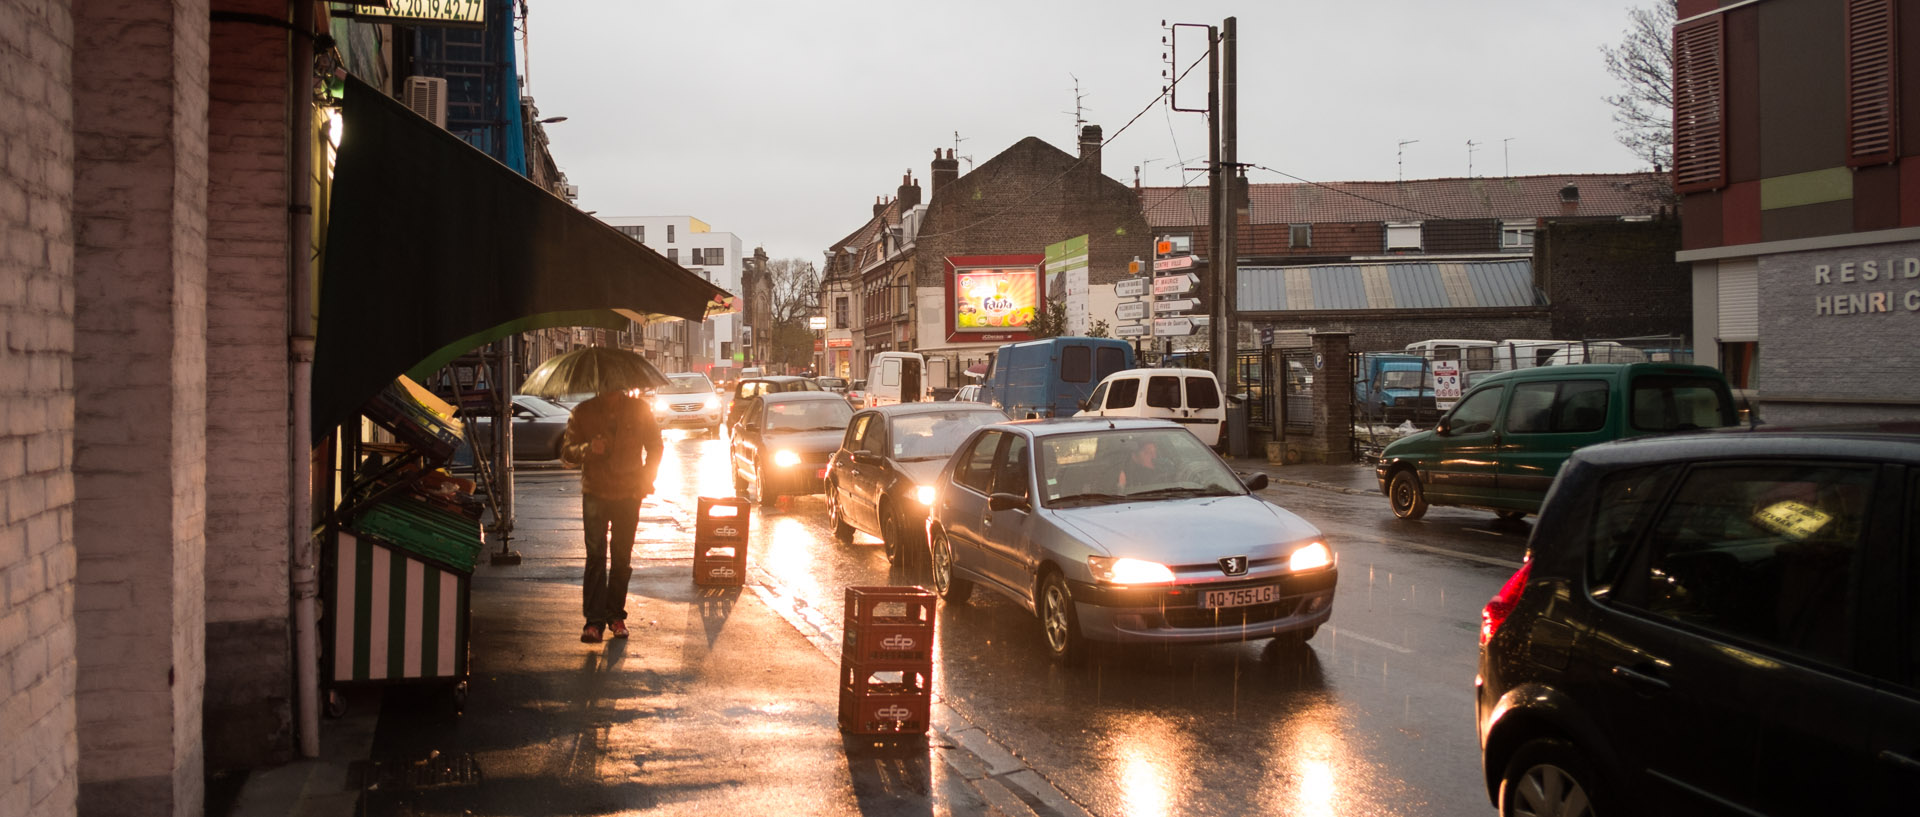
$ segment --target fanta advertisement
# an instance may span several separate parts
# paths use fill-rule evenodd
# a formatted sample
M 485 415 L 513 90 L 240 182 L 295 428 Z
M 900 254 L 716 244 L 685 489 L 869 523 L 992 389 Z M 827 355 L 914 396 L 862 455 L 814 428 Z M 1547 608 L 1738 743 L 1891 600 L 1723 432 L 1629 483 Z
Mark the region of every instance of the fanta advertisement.
M 980 333 L 999 332 L 1023 328 L 1033 319 L 1038 298 L 1038 270 L 1034 268 L 1011 269 L 972 269 L 956 273 L 954 292 L 955 331 Z

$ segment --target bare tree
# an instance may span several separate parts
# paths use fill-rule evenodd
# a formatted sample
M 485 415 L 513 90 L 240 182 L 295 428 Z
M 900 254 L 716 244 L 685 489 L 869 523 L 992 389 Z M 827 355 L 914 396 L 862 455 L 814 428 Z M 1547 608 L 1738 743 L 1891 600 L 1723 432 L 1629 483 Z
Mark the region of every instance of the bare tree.
M 798 259 L 776 259 L 768 262 L 767 271 L 772 287 L 771 317 L 776 324 L 789 322 L 797 319 L 804 324 L 805 318 L 815 311 L 820 279 L 819 273 L 811 262 Z
M 1672 29 L 1677 17 L 1677 0 L 1654 0 L 1652 7 L 1632 9 L 1629 13 L 1630 23 L 1619 46 L 1601 46 L 1607 72 L 1621 82 L 1624 92 L 1604 99 L 1615 108 L 1614 121 L 1622 127 L 1616 134 L 1617 141 L 1657 169 L 1672 168 L 1673 66 Z

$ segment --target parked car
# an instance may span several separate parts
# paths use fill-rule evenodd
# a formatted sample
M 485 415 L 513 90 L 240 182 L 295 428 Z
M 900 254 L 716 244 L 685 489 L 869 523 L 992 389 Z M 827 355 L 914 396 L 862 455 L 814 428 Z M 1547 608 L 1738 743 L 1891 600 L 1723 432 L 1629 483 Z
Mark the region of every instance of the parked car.
M 1489 375 L 1477 381 L 1431 431 L 1418 432 L 1393 442 L 1383 450 L 1376 471 L 1380 487 L 1397 517 L 1420 519 L 1431 504 L 1491 509 L 1504 518 L 1516 519 L 1537 512 L 1549 486 L 1570 453 L 1584 446 L 1629 437 L 1735 425 L 1737 421 L 1731 392 L 1721 371 L 1703 366 L 1640 363 L 1532 367 Z
M 1205 444 L 1211 446 L 1218 444 L 1225 416 L 1218 380 L 1212 371 L 1186 368 L 1126 369 L 1107 376 L 1095 388 L 1076 416 L 1121 417 L 1136 417 L 1167 420 L 1183 426 Z
M 512 399 L 512 445 L 513 459 L 517 461 L 535 461 L 558 460 L 563 435 L 571 415 L 570 410 L 552 401 L 529 395 L 514 395 Z M 492 439 L 491 418 L 482 416 L 466 423 L 467 440 L 479 456 L 488 456 Z
M 830 527 L 841 542 L 850 542 L 855 529 L 882 538 L 889 562 L 896 561 L 905 553 L 925 551 L 925 521 L 939 471 L 954 451 L 975 428 L 1007 420 L 1001 411 L 979 403 L 934 402 L 897 404 L 867 410 L 854 414 L 839 448 L 828 465 L 826 493 Z
M 725 421 L 729 429 L 733 428 L 751 398 L 768 393 L 803 392 L 822 392 L 820 385 L 810 378 L 796 376 L 777 375 L 741 379 L 735 385 Z
M 1485 785 L 1501 814 L 1910 815 L 1920 778 L 1920 647 L 1914 624 L 1920 589 L 1914 522 L 1920 514 L 1920 434 L 1910 422 L 1902 428 L 1808 431 L 1730 430 L 1597 445 L 1575 452 L 1559 475 L 1533 529 L 1529 558 L 1483 610 L 1475 697 Z
M 982 387 L 981 399 L 1016 419 L 1070 417 L 1080 409 L 1080 403 L 1089 397 L 1093 388 L 1109 374 L 1134 367 L 1133 346 L 1126 341 L 1107 338 L 1077 337 L 1057 337 L 1003 345 L 994 354 Z
M 782 496 L 821 493 L 828 461 L 839 446 L 853 411 L 841 397 L 818 391 L 767 392 L 747 399 L 730 447 L 736 494 L 769 505 Z
M 1264 473 L 1244 482 L 1210 449 L 1177 425 L 1153 419 L 1074 419 L 996 424 L 977 430 L 956 452 L 939 478 L 928 531 L 934 589 L 949 603 L 965 602 L 976 584 L 1006 595 L 1038 617 L 1049 655 L 1070 663 L 1084 656 L 1089 641 L 1176 644 L 1199 644 L 1268 639 L 1302 643 L 1330 616 L 1337 576 L 1333 554 L 1314 525 L 1251 494 L 1268 483 Z
M 1435 411 L 1434 379 L 1430 362 L 1417 355 L 1369 352 L 1359 356 L 1354 381 L 1354 406 L 1362 418 L 1395 423 L 1424 414 L 1424 420 L 1431 420 Z
M 980 402 L 981 386 L 978 384 L 967 384 L 959 388 L 956 393 L 953 400 L 957 402 Z
M 655 420 L 662 428 L 689 427 L 703 428 L 712 434 L 718 434 L 724 411 L 720 397 L 714 393 L 714 386 L 707 376 L 699 373 L 678 373 L 667 375 L 668 384 L 654 392 L 653 405 Z
M 866 397 L 866 379 L 853 379 L 849 381 L 848 388 L 844 395 L 849 404 L 857 408 L 864 408 Z

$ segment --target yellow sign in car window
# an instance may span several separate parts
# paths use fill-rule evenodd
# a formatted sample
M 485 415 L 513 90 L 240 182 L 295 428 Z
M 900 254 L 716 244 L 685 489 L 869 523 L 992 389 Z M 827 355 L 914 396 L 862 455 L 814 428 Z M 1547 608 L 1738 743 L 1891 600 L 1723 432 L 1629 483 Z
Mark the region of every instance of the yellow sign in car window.
M 1807 539 L 1820 531 L 1832 521 L 1832 515 L 1797 501 L 1779 501 L 1761 508 L 1754 515 L 1754 521 L 1763 528 L 1797 541 Z

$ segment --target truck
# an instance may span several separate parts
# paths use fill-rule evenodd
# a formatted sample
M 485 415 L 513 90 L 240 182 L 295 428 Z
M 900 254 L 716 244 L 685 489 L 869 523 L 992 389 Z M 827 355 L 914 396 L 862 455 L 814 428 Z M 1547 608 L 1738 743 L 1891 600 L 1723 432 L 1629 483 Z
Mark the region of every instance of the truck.
M 1354 380 L 1354 401 L 1357 415 L 1365 419 L 1395 422 L 1433 414 L 1435 409 L 1434 379 L 1430 362 L 1419 354 L 1368 352 L 1359 355 Z
M 1109 375 L 1135 366 L 1133 348 L 1126 340 L 1070 336 L 1004 344 L 990 356 L 989 369 L 981 385 L 980 400 L 1001 409 L 1012 419 L 1070 417 L 1080 410 L 1080 404 L 1090 396 L 1095 386 Z

